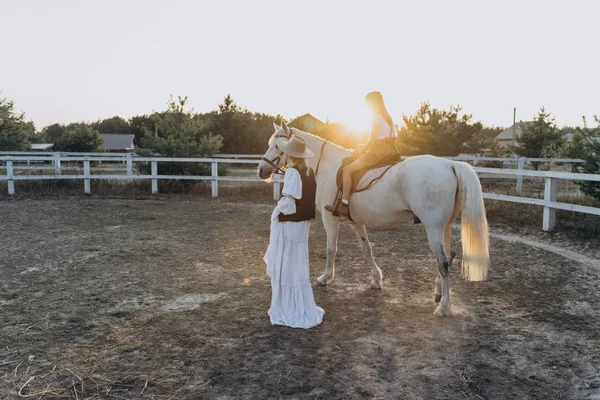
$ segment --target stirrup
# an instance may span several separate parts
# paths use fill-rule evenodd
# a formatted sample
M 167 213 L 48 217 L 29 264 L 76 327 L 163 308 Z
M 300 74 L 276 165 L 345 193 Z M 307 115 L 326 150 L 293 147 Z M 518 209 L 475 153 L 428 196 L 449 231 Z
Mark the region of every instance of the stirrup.
M 339 198 L 333 206 L 329 205 L 325 206 L 325 209 L 333 214 L 333 216 L 346 218 L 350 220 L 349 205 L 345 205 L 340 198 Z

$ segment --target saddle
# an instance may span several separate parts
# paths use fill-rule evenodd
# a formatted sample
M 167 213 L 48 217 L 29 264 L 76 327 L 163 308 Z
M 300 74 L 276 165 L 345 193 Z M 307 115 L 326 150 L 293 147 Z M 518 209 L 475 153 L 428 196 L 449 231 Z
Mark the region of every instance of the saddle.
M 355 193 L 365 191 L 375 184 L 380 179 L 381 179 L 390 168 L 399 163 L 399 160 L 385 160 L 377 164 L 363 168 L 354 172 L 352 176 L 353 187 L 351 189 L 351 193 Z M 342 191 L 343 177 L 343 168 L 347 165 L 355 161 L 359 156 L 355 154 L 352 155 L 343 159 L 340 167 L 337 172 L 336 179 L 336 183 L 339 191 Z

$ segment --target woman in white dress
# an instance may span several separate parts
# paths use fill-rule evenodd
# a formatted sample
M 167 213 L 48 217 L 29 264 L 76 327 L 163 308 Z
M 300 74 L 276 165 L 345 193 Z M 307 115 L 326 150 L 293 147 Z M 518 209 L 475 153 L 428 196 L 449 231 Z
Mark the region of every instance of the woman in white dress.
M 271 306 L 268 312 L 272 324 L 298 328 L 309 328 L 319 325 L 322 321 L 324 310 L 315 304 L 309 277 L 308 237 L 311 219 L 315 219 L 315 204 L 316 186 L 315 173 L 306 163 L 305 159 L 315 155 L 306 148 L 306 143 L 303 138 L 292 136 L 290 140 L 280 138 L 277 143 L 278 148 L 286 155 L 286 168 L 282 196 L 272 214 L 271 223 L 270 243 L 264 258 L 267 265 L 267 274 L 271 278 L 272 294 Z

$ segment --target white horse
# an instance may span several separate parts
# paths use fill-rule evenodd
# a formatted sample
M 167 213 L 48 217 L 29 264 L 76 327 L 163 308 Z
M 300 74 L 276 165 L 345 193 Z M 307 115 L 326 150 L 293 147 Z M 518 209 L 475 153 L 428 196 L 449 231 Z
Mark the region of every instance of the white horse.
M 461 211 L 461 234 L 463 250 L 462 275 L 470 281 L 481 281 L 486 279 L 489 265 L 489 243 L 487 222 L 479 179 L 470 165 L 428 155 L 412 157 L 393 167 L 375 184 L 368 190 L 352 194 L 350 200 L 350 211 L 354 221 L 351 225 L 356 235 L 363 253 L 371 266 L 372 274 L 371 288 L 382 288 L 382 273 L 372 255 L 372 249 L 367 236 L 366 227 L 388 228 L 407 222 L 418 216 L 426 229 L 429 245 L 436 257 L 439 274 L 435 281 L 435 301 L 440 303 L 433 314 L 440 316 L 451 316 L 452 312 L 449 293 L 449 266 L 456 255 L 452 235 L 453 223 Z M 268 180 L 285 165 L 285 156 L 275 144 L 275 138 L 297 135 L 305 138 L 308 148 L 316 155 L 307 162 L 315 172 L 317 184 L 316 207 L 320 211 L 327 236 L 327 260 L 325 272 L 315 281 L 321 285 L 327 285 L 334 280 L 334 261 L 337 250 L 338 226 L 342 220 L 324 209 L 326 205 L 334 203 L 337 191 L 336 174 L 342 162 L 351 152 L 321 138 L 296 129 L 274 124 L 275 132 L 271 138 L 268 149 L 259 165 L 258 174 L 263 179 Z

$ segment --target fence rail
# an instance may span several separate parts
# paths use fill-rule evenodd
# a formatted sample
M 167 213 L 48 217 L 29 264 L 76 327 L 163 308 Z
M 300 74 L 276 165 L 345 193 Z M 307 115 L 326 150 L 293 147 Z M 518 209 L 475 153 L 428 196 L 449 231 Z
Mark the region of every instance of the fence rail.
M 142 157 L 125 154 L 102 153 L 98 154 L 83 153 L 69 154 L 53 153 L 49 156 L 37 154 L 17 155 L 0 155 L 0 162 L 5 164 L 2 168 L 6 169 L 6 175 L 0 175 L 0 181 L 8 181 L 8 195 L 15 195 L 14 182 L 28 180 L 48 180 L 63 179 L 84 181 L 84 193 L 91 194 L 91 180 L 127 180 L 131 182 L 135 180 L 151 180 L 152 194 L 158 193 L 158 180 L 182 180 L 211 181 L 212 197 L 218 197 L 218 181 L 263 182 L 259 177 L 229 176 L 218 176 L 218 163 L 249 165 L 258 165 L 260 156 L 252 155 L 253 159 L 240 157 L 249 155 L 222 155 L 218 158 L 182 158 Z M 557 209 L 596 215 L 600 215 L 600 208 L 557 202 L 557 185 L 559 180 L 592 181 L 600 182 L 600 175 L 564 172 L 523 170 L 523 168 L 512 169 L 475 167 L 475 171 L 480 175 L 489 176 L 507 176 L 540 178 L 545 180 L 544 198 L 540 199 L 512 196 L 493 193 L 484 193 L 483 197 L 487 199 L 537 205 L 544 207 L 542 228 L 547 232 L 555 227 Z M 158 165 L 162 162 L 205 163 L 211 165 L 211 176 L 158 175 Z M 542 161 L 542 159 L 523 159 L 468 157 L 452 157 L 456 160 L 479 161 L 509 161 L 524 166 L 525 161 Z M 120 157 L 126 168 L 92 168 L 92 162 L 113 162 Z M 27 175 L 15 173 L 18 169 L 27 170 L 35 169 L 54 170 L 54 175 Z M 150 163 L 151 174 L 134 174 L 134 163 Z M 273 181 L 273 198 L 278 201 L 281 191 L 281 179 L 276 175 Z M 53 160 L 53 165 L 48 167 L 26 167 L 19 164 L 30 162 L 43 162 Z M 575 159 L 560 159 L 553 162 L 577 163 L 583 161 Z M 63 170 L 83 171 L 81 174 L 62 175 Z M 73 162 L 81 163 L 82 167 L 68 165 Z M 125 172 L 125 174 L 106 174 L 114 171 Z M 104 174 L 92 174 L 92 171 L 104 171 Z

